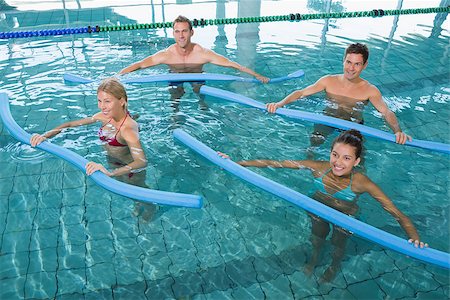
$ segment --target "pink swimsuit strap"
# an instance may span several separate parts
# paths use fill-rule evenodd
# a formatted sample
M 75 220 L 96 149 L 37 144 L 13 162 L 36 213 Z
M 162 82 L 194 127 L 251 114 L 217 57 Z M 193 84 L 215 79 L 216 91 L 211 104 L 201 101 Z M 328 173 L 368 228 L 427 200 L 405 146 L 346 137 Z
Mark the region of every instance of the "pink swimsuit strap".
M 118 141 L 116 137 L 125 121 L 129 114 L 128 111 L 126 115 L 126 116 L 120 125 L 118 129 L 113 138 L 107 138 L 107 137 L 103 135 L 103 127 L 110 123 L 112 119 L 112 118 L 104 125 L 100 128 L 98 133 L 99 135 L 100 140 L 105 141 L 107 141 L 109 145 L 114 146 L 122 147 L 127 146 L 127 144 L 123 144 Z

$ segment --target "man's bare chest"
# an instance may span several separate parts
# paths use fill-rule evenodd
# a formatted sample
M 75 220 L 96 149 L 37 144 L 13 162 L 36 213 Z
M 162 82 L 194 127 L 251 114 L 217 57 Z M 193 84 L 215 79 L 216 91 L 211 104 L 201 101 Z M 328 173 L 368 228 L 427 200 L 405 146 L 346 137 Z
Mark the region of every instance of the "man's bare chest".
M 352 89 L 335 86 L 336 87 L 327 87 L 326 90 L 327 97 L 339 103 L 350 105 L 355 105 L 360 102 L 366 102 L 369 98 L 369 93 L 366 89 L 358 88 L 352 88 Z

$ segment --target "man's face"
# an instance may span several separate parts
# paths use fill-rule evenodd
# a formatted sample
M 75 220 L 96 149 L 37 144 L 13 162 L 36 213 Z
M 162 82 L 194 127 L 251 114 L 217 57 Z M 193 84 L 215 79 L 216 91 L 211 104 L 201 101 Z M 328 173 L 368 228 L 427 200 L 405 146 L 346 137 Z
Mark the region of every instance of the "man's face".
M 178 22 L 174 24 L 173 31 L 173 35 L 177 44 L 182 48 L 184 48 L 188 46 L 191 42 L 191 38 L 194 32 L 194 31 L 189 29 L 189 24 L 186 22 Z
M 343 63 L 344 77 L 349 80 L 352 80 L 360 77 L 361 72 L 365 69 L 367 65 L 367 60 L 365 64 L 363 61 L 363 55 L 361 54 L 349 53 L 351 54 L 347 54 L 345 58 Z

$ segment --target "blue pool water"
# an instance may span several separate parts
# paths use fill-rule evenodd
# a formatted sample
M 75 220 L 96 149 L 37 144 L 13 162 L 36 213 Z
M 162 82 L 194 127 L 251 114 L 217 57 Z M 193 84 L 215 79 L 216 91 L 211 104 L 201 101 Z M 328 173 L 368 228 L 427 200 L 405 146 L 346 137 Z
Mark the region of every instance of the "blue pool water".
M 165 84 L 127 85 L 131 113 L 138 113 L 142 139 L 149 161 L 146 182 L 150 188 L 203 195 L 205 202 L 202 210 L 162 206 L 151 222 L 134 215 L 135 202 L 102 190 L 79 171 L 62 160 L 18 143 L 0 126 L 0 299 L 94 298 L 99 299 L 169 299 L 180 298 L 205 299 L 368 299 L 402 298 L 446 299 L 450 296 L 449 271 L 422 263 L 355 237 L 349 241 L 342 269 L 332 283 L 319 284 L 319 278 L 330 262 L 331 244 L 327 244 L 319 265 L 310 278 L 301 270 L 311 253 L 309 218 L 305 212 L 228 174 L 173 140 L 172 129 L 182 128 L 212 148 L 227 153 L 234 159 L 268 158 L 273 159 L 305 159 L 313 124 L 264 113 L 258 110 L 207 97 L 205 110 L 188 84 L 177 113 L 172 108 L 168 88 Z M 366 42 L 371 51 L 368 67 L 362 75 L 378 87 L 406 132 L 419 139 L 450 143 L 449 28 L 448 14 L 431 14 L 384 17 L 257 23 L 196 28 L 193 40 L 269 77 L 279 77 L 303 68 L 305 78 L 272 85 L 240 83 L 208 83 L 213 86 L 239 93 L 263 102 L 278 101 L 295 89 L 303 87 L 327 74 L 342 72 L 342 53 L 349 42 Z M 0 87 L 10 97 L 12 114 L 19 124 L 29 132 L 42 132 L 64 122 L 97 112 L 96 85 L 66 85 L 61 78 L 66 71 L 94 79 L 111 76 L 124 67 L 172 43 L 170 29 L 160 29 L 5 40 L 0 41 Z M 124 4 L 80 1 L 55 5 L 8 1 L 15 9 L 0 11 L 0 31 L 20 30 L 169 21 L 181 13 L 191 18 L 217 18 L 256 15 L 279 15 L 295 12 L 356 11 L 380 8 L 380 4 L 345 1 L 152 1 L 151 5 L 136 0 Z M 423 240 L 436 249 L 450 253 L 449 222 L 449 155 L 368 138 L 366 142 L 365 171 L 415 224 Z M 94 126 L 69 130 L 52 141 L 95 161 L 106 162 Z M 399 224 L 370 197 L 364 195 L 359 202 L 362 220 L 385 231 L 406 238 Z M 310 190 L 312 181 L 307 171 L 256 169 L 259 173 L 305 194 Z M 320 113 L 327 104 L 322 93 L 292 104 L 288 107 Z M 384 9 L 445 6 L 446 1 L 390 1 L 382 4 Z M 390 131 L 373 107 L 369 104 L 364 111 L 365 125 Z M 205 71 L 240 75 L 233 70 L 207 65 Z M 332 137 L 316 153 L 317 158 L 326 159 Z M 164 66 L 141 71 L 135 76 L 168 72 Z

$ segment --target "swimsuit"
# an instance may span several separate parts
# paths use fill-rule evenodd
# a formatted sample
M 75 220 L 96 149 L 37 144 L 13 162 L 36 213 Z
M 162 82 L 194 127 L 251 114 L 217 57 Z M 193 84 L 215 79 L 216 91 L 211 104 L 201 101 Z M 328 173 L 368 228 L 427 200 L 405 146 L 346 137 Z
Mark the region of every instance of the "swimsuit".
M 171 87 L 182 87 L 184 82 L 191 83 L 191 85 L 195 84 L 202 85 L 203 85 L 207 82 L 205 81 L 169 81 L 168 84 Z
M 106 136 L 103 132 L 103 127 L 110 123 L 112 119 L 111 119 L 104 125 L 100 128 L 98 132 L 99 138 L 100 140 L 108 142 L 108 143 L 110 146 L 114 146 L 123 147 L 128 146 L 127 144 L 123 144 L 118 141 L 116 137 L 120 130 L 126 119 L 129 114 L 127 112 L 126 116 L 120 125 L 118 129 L 113 138 Z
M 126 116 L 120 125 L 118 129 L 113 138 L 111 138 L 103 134 L 103 127 L 110 123 L 112 119 L 111 119 L 104 125 L 100 128 L 98 132 L 99 138 L 100 140 L 105 141 L 111 146 L 124 147 L 128 146 L 127 144 L 123 144 L 118 141 L 116 137 L 120 130 L 126 119 L 130 114 L 127 112 Z M 114 165 L 118 167 L 122 167 L 126 165 L 126 164 L 116 161 L 110 161 L 110 164 Z M 132 172 L 128 173 L 128 178 L 132 178 L 134 174 L 135 173 Z
M 345 188 L 334 193 L 335 194 L 330 194 L 325 188 L 323 181 L 323 177 L 331 171 L 331 167 L 320 177 L 315 178 L 314 183 L 314 184 L 318 191 L 324 194 L 340 200 L 351 202 L 352 201 L 356 198 L 356 194 L 351 190 L 352 181 L 353 177 L 353 173 L 351 173 L 350 181 L 349 185 Z
M 323 182 L 323 177 L 331 171 L 331 167 L 321 176 L 314 179 L 314 185 L 316 188 L 316 192 L 318 192 L 331 197 L 338 200 L 348 202 L 351 206 L 356 205 L 355 200 L 357 196 L 351 189 L 353 177 L 353 172 L 350 176 L 350 181 L 347 187 L 332 194 L 327 191 Z M 351 217 L 355 218 L 358 213 L 350 213 L 342 207 L 330 206 L 335 209 Z M 329 222 L 318 216 L 311 213 L 308 213 L 311 218 L 317 222 L 323 222 L 327 223 Z M 346 234 L 351 235 L 354 233 L 336 225 L 333 225 L 333 228 Z M 329 206 L 328 204 L 317 199 L 319 201 Z

